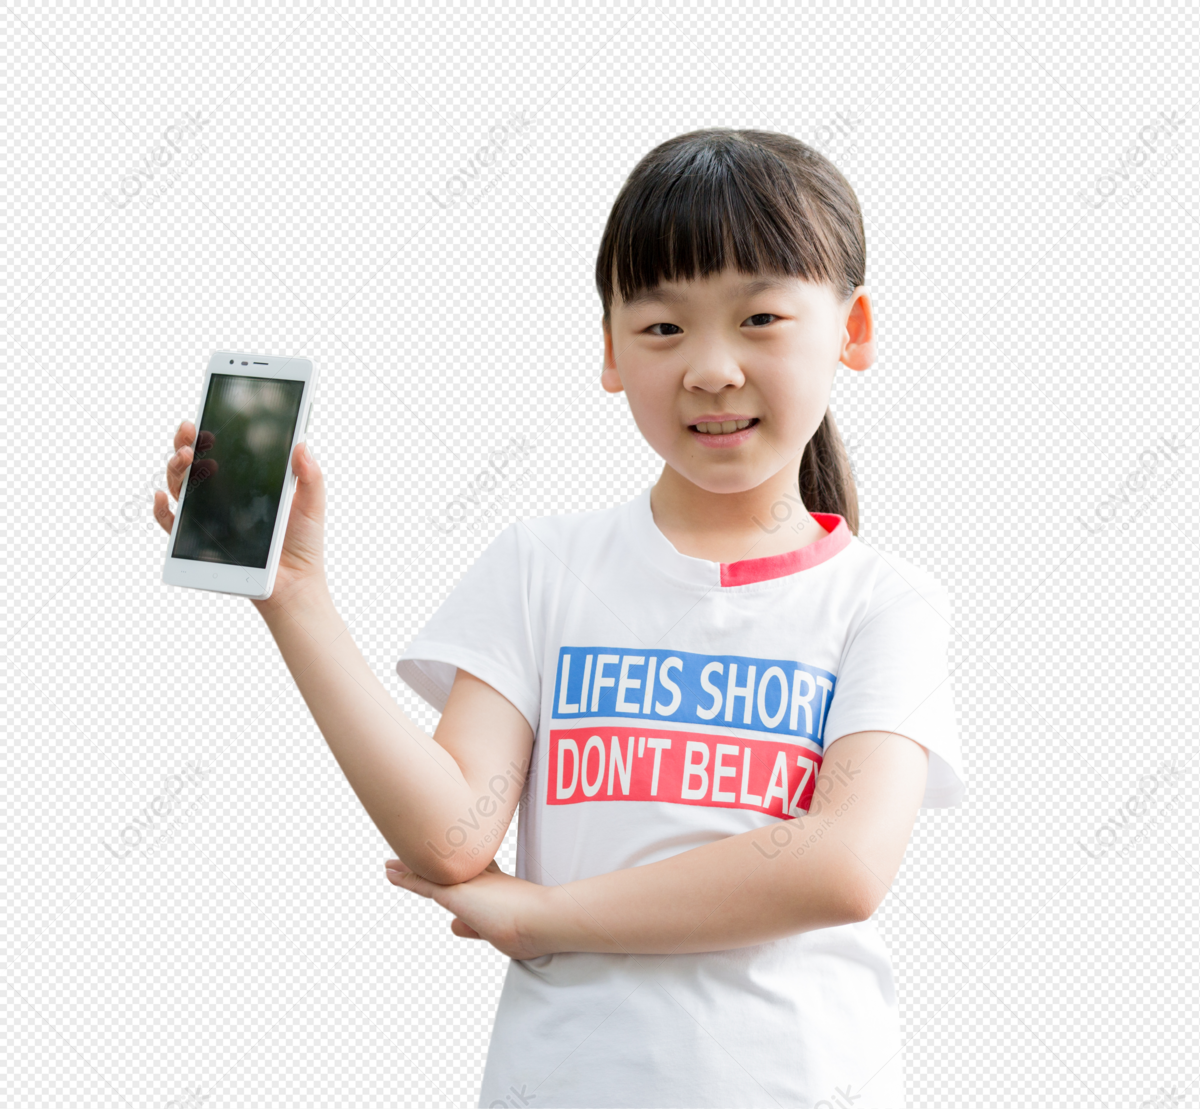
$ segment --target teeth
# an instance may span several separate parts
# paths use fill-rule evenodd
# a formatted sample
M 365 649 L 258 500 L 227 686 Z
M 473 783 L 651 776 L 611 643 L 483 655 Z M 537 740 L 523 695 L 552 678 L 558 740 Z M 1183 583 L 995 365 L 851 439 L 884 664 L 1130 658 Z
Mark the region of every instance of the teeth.
M 750 426 L 751 420 L 732 421 L 701 423 L 694 425 L 699 432 L 707 434 L 727 434 Z

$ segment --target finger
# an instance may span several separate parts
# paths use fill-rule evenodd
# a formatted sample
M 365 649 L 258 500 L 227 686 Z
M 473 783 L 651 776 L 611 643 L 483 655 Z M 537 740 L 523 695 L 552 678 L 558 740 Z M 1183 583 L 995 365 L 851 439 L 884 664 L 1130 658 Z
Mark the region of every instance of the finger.
M 482 936 L 459 918 L 454 918 L 451 923 L 451 930 L 454 934 L 463 938 L 482 939 Z
M 293 510 L 316 524 L 323 522 L 325 509 L 325 490 L 321 471 L 306 443 L 299 443 L 292 454 L 292 466 L 297 479 Z
M 402 886 L 407 889 L 411 889 L 415 893 L 421 893 L 423 897 L 428 897 L 429 893 L 417 888 L 422 885 L 432 888 L 433 884 L 430 880 L 424 879 L 414 871 L 409 869 L 397 858 L 390 858 L 384 865 L 384 874 L 388 875 L 388 881 L 395 886 Z
M 193 459 L 193 452 L 191 447 L 186 445 L 179 448 L 168 462 L 167 469 L 167 484 L 172 496 L 178 501 L 180 495 L 183 476 Z
M 433 897 L 435 892 L 443 888 L 406 869 L 402 871 L 389 867 L 386 872 L 388 879 L 393 884 L 427 898 Z
M 311 485 L 320 478 L 320 470 L 307 444 L 302 442 L 297 445 L 293 454 L 292 467 L 301 485 Z
M 174 521 L 174 514 L 169 510 L 167 494 L 161 490 L 156 490 L 154 494 L 153 516 L 165 532 L 169 535 L 172 529 Z
M 218 472 L 218 462 L 213 459 L 200 459 L 192 463 L 190 483 L 192 487 L 206 480 Z
M 177 452 L 182 446 L 189 446 L 194 443 L 196 436 L 196 429 L 192 421 L 184 419 L 180 424 L 175 435 L 173 446 Z

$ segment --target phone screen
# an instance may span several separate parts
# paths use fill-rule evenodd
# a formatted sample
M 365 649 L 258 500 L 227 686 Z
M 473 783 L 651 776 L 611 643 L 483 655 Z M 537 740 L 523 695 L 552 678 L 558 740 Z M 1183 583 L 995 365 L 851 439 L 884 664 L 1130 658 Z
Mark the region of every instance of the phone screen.
M 176 558 L 262 568 L 266 566 L 274 525 L 290 458 L 290 452 L 305 382 L 213 373 L 210 379 L 172 554 Z

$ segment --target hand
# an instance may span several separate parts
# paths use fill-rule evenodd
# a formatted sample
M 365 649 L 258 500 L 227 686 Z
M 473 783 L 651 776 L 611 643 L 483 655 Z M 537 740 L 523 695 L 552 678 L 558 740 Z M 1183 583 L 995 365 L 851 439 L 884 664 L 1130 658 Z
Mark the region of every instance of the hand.
M 275 583 L 271 599 L 253 602 L 261 611 L 291 596 L 302 586 L 318 580 L 324 587 L 323 538 L 325 510 L 325 488 L 321 471 L 307 450 L 306 444 L 298 444 L 292 456 L 292 466 L 297 478 Z M 189 420 L 183 420 L 174 437 L 175 453 L 167 464 L 167 485 L 171 495 L 178 502 L 184 474 L 194 459 L 193 442 L 203 452 L 212 448 L 214 440 L 210 432 L 202 433 L 198 444 L 195 425 Z M 170 510 L 167 493 L 158 489 L 154 496 L 153 514 L 160 526 L 169 534 L 174 524 L 174 513 Z M 202 459 L 193 466 L 191 480 L 206 477 L 216 470 L 216 460 Z
M 515 960 L 531 959 L 551 952 L 534 937 L 532 925 L 543 907 L 545 887 L 505 874 L 493 860 L 483 872 L 468 881 L 453 885 L 441 885 L 418 876 L 398 859 L 389 859 L 385 864 L 388 878 L 393 884 L 434 900 L 455 915 L 450 931 L 463 938 L 484 939 L 504 954 Z

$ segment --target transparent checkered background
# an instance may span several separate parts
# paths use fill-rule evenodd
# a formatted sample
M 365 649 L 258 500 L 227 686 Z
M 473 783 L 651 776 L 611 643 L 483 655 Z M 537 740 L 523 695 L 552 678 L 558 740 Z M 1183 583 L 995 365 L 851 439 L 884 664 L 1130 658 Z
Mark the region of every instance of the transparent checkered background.
M 627 172 L 654 144 L 714 124 L 782 130 L 819 145 L 846 172 L 864 207 L 881 354 L 869 373 L 839 376 L 832 401 L 858 474 L 864 541 L 927 567 L 953 596 L 952 676 L 969 784 L 964 805 L 921 813 L 902 872 L 877 915 L 898 973 L 910 1106 L 1200 1105 L 1197 948 L 1198 466 L 1196 13 L 1186 5 L 692 4 L 29 5 L 6 8 L 12 137 L 3 460 L 8 522 L 9 1104 L 59 1106 L 474 1105 L 506 959 L 485 945 L 452 937 L 444 910 L 385 881 L 386 846 L 342 776 L 250 603 L 159 583 L 166 541 L 149 514 L 178 420 L 195 415 L 207 354 L 218 348 L 310 356 L 320 370 L 310 440 L 329 484 L 328 571 L 335 600 L 370 663 L 403 707 L 430 729 L 436 719 L 395 677 L 395 659 L 486 545 L 511 519 L 618 505 L 655 481 L 660 464 L 632 425 L 624 398 L 600 390 L 601 329 L 591 273 L 604 219 Z M 528 471 L 448 533 L 434 526 L 475 484 L 486 457 L 524 434 Z M 125 855 L 113 850 L 170 777 L 199 764 L 177 810 Z M 463 173 L 490 136 L 501 136 L 473 183 Z M 512 869 L 515 825 L 498 859 Z M 1120 814 L 1141 788 L 1140 815 Z M 153 183 L 133 174 L 157 158 Z

